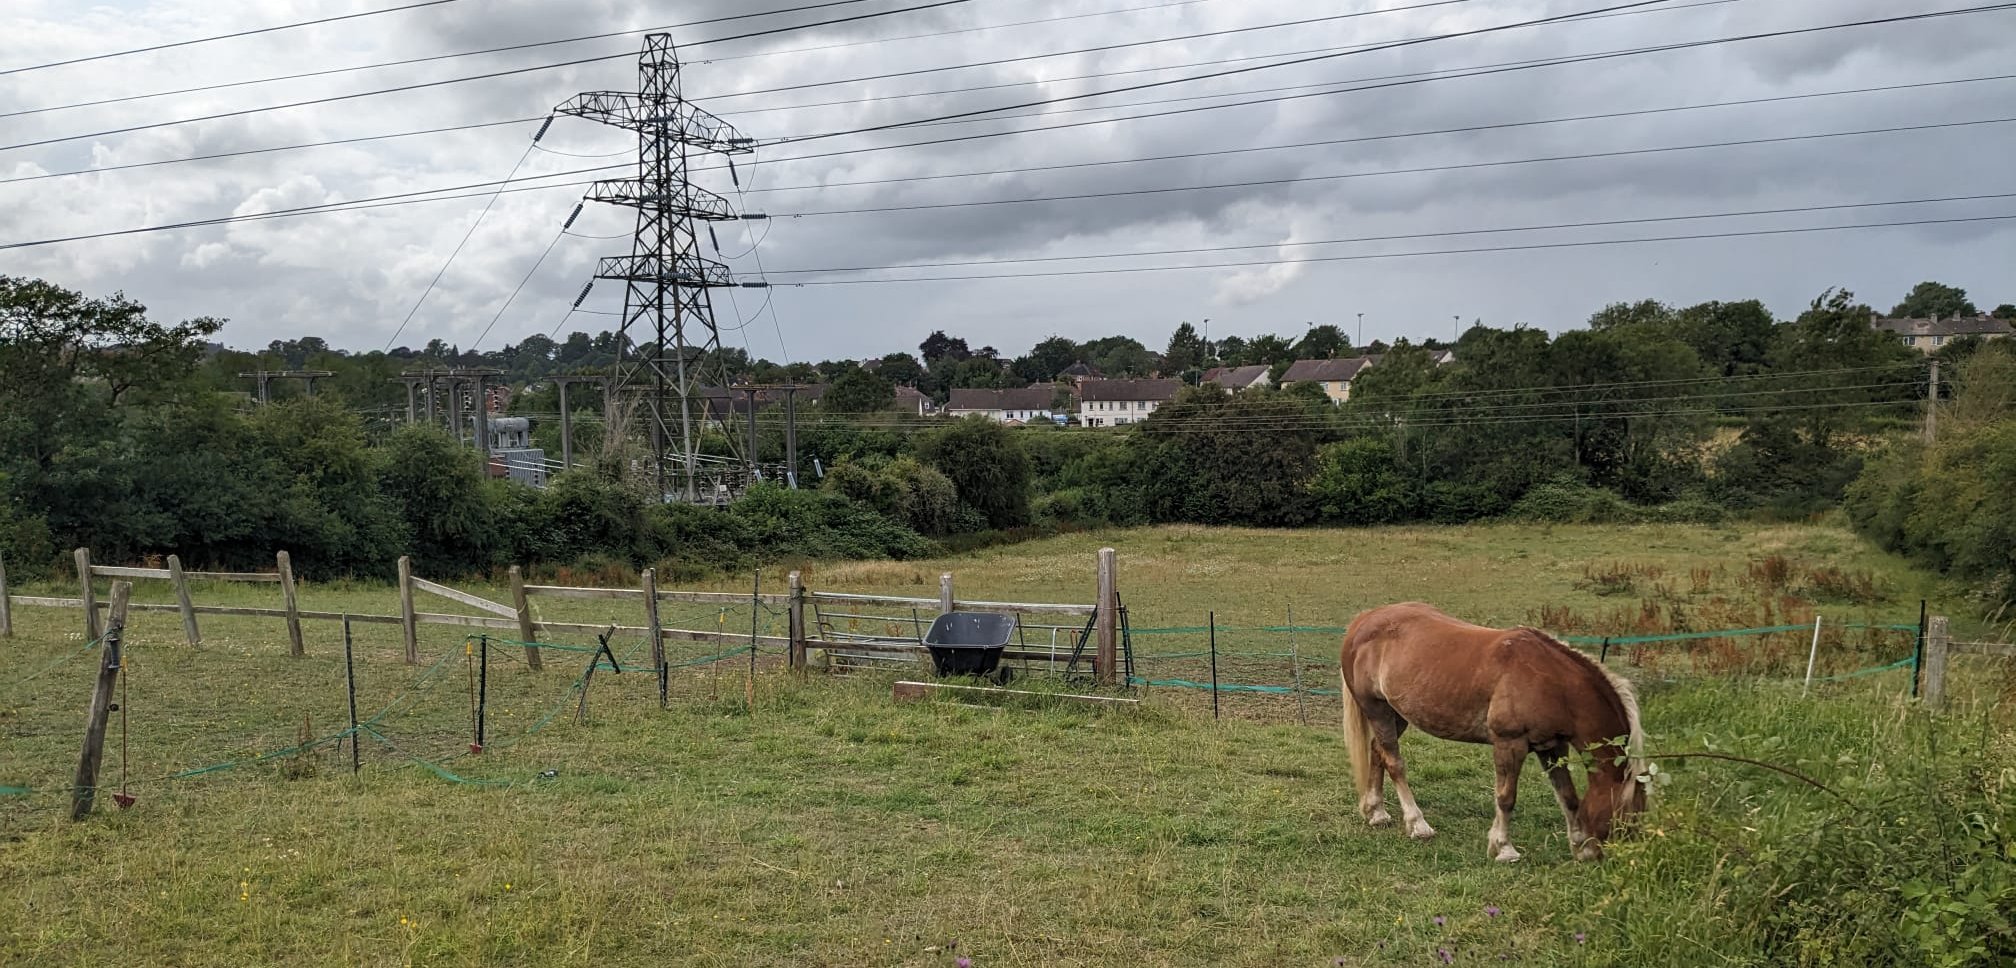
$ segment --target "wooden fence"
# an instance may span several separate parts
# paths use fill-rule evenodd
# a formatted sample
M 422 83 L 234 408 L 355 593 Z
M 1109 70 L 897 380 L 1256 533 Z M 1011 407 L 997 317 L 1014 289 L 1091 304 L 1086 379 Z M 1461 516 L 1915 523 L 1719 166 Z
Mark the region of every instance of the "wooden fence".
M 1096 636 L 1091 665 L 1101 683 L 1116 682 L 1119 603 L 1114 550 L 1102 549 L 1097 558 L 1098 601 L 1091 605 L 957 600 L 950 572 L 941 576 L 940 595 L 936 599 L 811 591 L 794 570 L 782 594 L 749 594 L 658 589 L 654 570 L 646 569 L 637 588 L 615 588 L 526 584 L 520 566 L 509 568 L 510 604 L 498 602 L 415 576 L 408 556 L 397 561 L 399 614 L 354 614 L 301 609 L 288 552 L 277 553 L 275 572 L 186 572 L 174 555 L 163 569 L 93 565 L 88 548 L 74 553 L 80 593 L 78 598 L 9 595 L 4 562 L 0 562 L 0 636 L 12 635 L 12 606 L 81 609 L 87 640 L 96 641 L 103 635 L 93 578 L 166 580 L 174 587 L 175 604 L 127 603 L 130 611 L 178 611 L 189 645 L 200 646 L 199 614 L 279 618 L 285 620 L 292 656 L 304 656 L 303 621 L 341 621 L 402 626 L 406 662 L 418 663 L 418 626 L 430 624 L 515 632 L 524 645 L 528 667 L 541 669 L 540 636 L 558 633 L 593 635 L 610 631 L 612 625 L 539 621 L 531 604 L 536 597 L 631 600 L 640 603 L 642 625 L 613 625 L 614 632 L 644 635 L 651 641 L 653 668 L 662 668 L 665 641 L 762 646 L 785 650 L 791 668 L 803 668 L 812 648 L 916 662 L 924 651 L 921 626 L 913 637 L 832 635 L 826 621 L 807 622 L 808 609 L 816 617 L 824 607 L 849 605 L 937 614 L 957 609 L 1082 619 L 1076 625 L 1045 625 L 1052 637 L 1051 649 L 1010 648 L 1005 657 L 1027 659 L 1055 658 L 1059 630 Z M 780 607 L 787 615 L 787 635 L 781 637 L 665 627 L 658 608 L 663 602 Z M 193 580 L 278 583 L 280 588 L 279 608 L 197 604 L 188 585 Z M 447 600 L 487 614 L 469 615 L 417 611 L 416 592 Z
M 1926 704 L 1933 709 L 1943 709 L 1946 704 L 1946 684 L 1950 656 L 1969 654 L 2016 658 L 2016 643 L 1952 642 L 1947 616 L 1935 616 L 1930 619 L 1927 626 L 1923 665 L 1922 695 Z

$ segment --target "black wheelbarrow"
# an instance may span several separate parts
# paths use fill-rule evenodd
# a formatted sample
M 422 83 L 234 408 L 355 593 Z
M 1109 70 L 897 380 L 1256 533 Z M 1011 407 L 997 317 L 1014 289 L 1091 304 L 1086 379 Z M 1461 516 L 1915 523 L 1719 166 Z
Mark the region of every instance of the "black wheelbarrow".
M 1015 634 L 1017 626 L 1015 616 L 992 613 L 955 611 L 942 614 L 934 622 L 924 638 L 924 644 L 931 654 L 935 673 L 940 676 L 972 675 L 977 676 L 1000 676 L 999 663 L 1006 645 Z

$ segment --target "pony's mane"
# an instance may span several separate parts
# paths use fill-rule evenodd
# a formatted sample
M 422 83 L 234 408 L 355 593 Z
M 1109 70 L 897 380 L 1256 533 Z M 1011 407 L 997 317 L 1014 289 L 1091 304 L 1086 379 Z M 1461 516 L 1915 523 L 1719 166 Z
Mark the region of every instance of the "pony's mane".
M 1643 737 L 1639 708 L 1634 688 L 1630 682 L 1584 652 L 1541 630 L 1528 628 L 1534 635 L 1602 677 L 1611 687 L 1623 709 L 1628 728 L 1627 753 L 1630 774 L 1635 776 L 1642 771 Z

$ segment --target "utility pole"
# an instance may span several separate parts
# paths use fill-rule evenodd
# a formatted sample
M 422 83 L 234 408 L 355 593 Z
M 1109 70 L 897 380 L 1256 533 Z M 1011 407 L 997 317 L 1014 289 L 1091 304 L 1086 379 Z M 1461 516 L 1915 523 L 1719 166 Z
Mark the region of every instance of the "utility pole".
M 1453 324 L 1452 329 L 1453 338 L 1452 341 L 1452 347 L 1455 342 L 1460 342 L 1460 335 L 1461 329 L 1460 318 L 1460 314 L 1452 315 Z
M 572 411 L 569 400 L 569 385 L 576 383 L 602 384 L 606 393 L 610 382 L 605 374 L 597 376 L 560 376 L 552 378 L 558 387 L 559 399 L 562 457 L 563 469 L 571 469 L 573 465 Z M 605 403 L 605 425 L 608 409 Z
M 709 290 L 737 285 L 725 264 L 701 257 L 696 226 L 700 222 L 763 218 L 735 213 L 727 200 L 690 182 L 689 156 L 696 151 L 725 155 L 733 177 L 733 155 L 753 152 L 753 141 L 719 118 L 683 99 L 678 54 L 669 34 L 647 35 L 639 62 L 639 86 L 636 92 L 590 92 L 564 102 L 556 111 L 636 132 L 639 141 L 637 177 L 599 182 L 589 191 L 590 200 L 637 209 L 631 254 L 600 259 L 594 278 L 625 282 L 625 304 L 618 335 L 629 337 L 633 326 L 651 332 L 653 351 L 642 360 L 642 373 L 617 361 L 610 374 L 609 396 L 619 396 L 633 384 L 648 384 L 655 473 L 661 500 L 667 493 L 665 440 L 671 436 L 668 414 L 676 397 L 684 499 L 697 500 L 698 437 L 693 412 L 696 385 L 695 362 L 713 359 L 720 342 Z M 764 283 L 740 283 L 743 287 L 760 288 Z
M 1365 314 L 1362 312 L 1357 312 L 1357 334 L 1356 336 L 1358 349 L 1362 352 L 1365 345 L 1363 339 L 1363 323 Z
M 1936 442 L 1937 424 L 1937 412 L 1940 388 L 1940 361 L 1935 357 L 1931 362 L 1931 366 L 1929 374 L 1924 427 L 1924 440 L 1929 445 Z

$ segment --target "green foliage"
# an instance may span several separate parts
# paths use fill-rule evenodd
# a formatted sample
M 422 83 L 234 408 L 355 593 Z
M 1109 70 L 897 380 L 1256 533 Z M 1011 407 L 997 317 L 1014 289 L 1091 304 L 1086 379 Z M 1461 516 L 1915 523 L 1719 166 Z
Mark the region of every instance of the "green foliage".
M 1932 281 L 1925 281 L 1916 285 L 1902 301 L 1892 308 L 1890 316 L 1901 318 L 1928 318 L 1936 315 L 1943 318 L 1979 315 L 1979 310 L 1968 298 L 1964 289 Z
M 1162 368 L 1165 373 L 1177 373 L 1198 368 L 1205 361 L 1206 349 L 1204 341 L 1195 328 L 1187 321 L 1180 324 L 1172 335 L 1163 357 Z
M 1315 452 L 1319 436 L 1310 405 L 1283 393 L 1256 391 L 1232 396 L 1214 384 L 1186 390 L 1139 425 L 1139 443 L 1133 449 L 1132 479 L 1139 485 L 1150 520 L 1212 524 L 1295 525 L 1308 523 L 1316 513 L 1306 484 L 1315 474 Z M 1330 411 L 1326 404 L 1316 404 L 1317 411 Z
M 1036 383 L 1052 381 L 1064 370 L 1080 359 L 1080 347 L 1072 340 L 1058 336 L 1051 336 L 1035 344 L 1030 353 L 1015 360 L 1013 366 L 1014 376 L 1027 383 Z
M 504 537 L 498 533 L 494 502 L 479 455 L 435 427 L 407 426 L 395 432 L 380 449 L 379 481 L 383 492 L 399 507 L 404 524 L 412 538 L 411 550 L 417 569 L 426 574 L 461 574 L 483 570 L 494 564 Z
M 1508 516 L 1520 520 L 1565 524 L 1721 523 L 1727 519 L 1728 511 L 1718 504 L 1696 496 L 1656 506 L 1633 504 L 1613 491 L 1592 486 L 1573 478 L 1559 478 L 1535 486 L 1526 492 L 1512 508 Z
M 973 416 L 920 436 L 916 446 L 918 456 L 953 482 L 961 501 L 977 510 L 992 528 L 1013 528 L 1029 523 L 1031 464 L 1018 434 L 984 417 Z
M 733 518 L 742 530 L 743 550 L 759 560 L 802 559 L 905 559 L 919 557 L 929 552 L 930 545 L 921 535 L 890 519 L 834 493 L 809 490 L 791 490 L 768 484 L 752 488 L 747 495 L 722 512 Z
M 895 402 L 893 384 L 878 373 L 856 368 L 843 373 L 834 380 L 820 403 L 821 409 L 835 414 L 850 415 L 869 414 L 893 409 Z
M 1318 452 L 1316 475 L 1309 488 L 1320 518 L 1327 523 L 1354 525 L 1388 524 L 1409 520 L 1417 513 L 1420 499 L 1415 481 L 1405 472 L 1390 441 L 1363 436 L 1324 447 Z
M 842 462 L 830 469 L 822 485 L 823 489 L 841 494 L 924 535 L 942 536 L 952 532 L 959 505 L 959 495 L 952 481 L 943 474 L 911 457 Z

